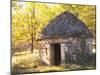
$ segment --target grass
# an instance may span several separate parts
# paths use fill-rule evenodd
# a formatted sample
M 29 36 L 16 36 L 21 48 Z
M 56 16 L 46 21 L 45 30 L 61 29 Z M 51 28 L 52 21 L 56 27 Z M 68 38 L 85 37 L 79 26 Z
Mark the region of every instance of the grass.
M 33 53 L 33 54 L 28 51 L 21 52 L 19 53 L 15 53 L 13 57 L 12 58 L 12 72 L 13 74 L 20 73 L 28 73 L 43 72 L 50 72 L 65 71 L 69 71 L 78 70 L 82 70 L 95 69 L 95 66 L 91 65 L 93 66 L 89 65 L 83 65 L 71 64 L 67 64 L 64 66 L 59 65 L 61 66 L 45 66 L 41 65 L 38 56 L 39 58 L 38 54 L 39 55 L 36 49 Z

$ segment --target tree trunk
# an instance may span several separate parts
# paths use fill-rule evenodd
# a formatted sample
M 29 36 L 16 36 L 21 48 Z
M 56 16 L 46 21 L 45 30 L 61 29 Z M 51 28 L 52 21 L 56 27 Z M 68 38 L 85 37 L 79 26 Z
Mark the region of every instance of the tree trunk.
M 32 31 L 31 36 L 31 53 L 33 53 L 33 51 L 34 45 L 33 47 L 34 39 L 34 33 Z M 31 28 L 32 28 L 33 31 L 33 24 Z
M 31 53 L 33 53 L 33 38 L 32 36 L 31 43 Z

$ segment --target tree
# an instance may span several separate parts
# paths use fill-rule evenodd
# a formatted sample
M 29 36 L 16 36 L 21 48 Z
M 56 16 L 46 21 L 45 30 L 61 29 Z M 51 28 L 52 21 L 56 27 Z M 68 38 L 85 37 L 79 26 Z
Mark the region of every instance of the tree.
M 94 34 L 95 36 L 95 6 L 82 5 L 78 5 L 64 4 L 59 4 L 43 3 L 27 2 L 22 2 L 12 1 L 12 44 L 15 45 L 20 41 L 24 40 L 25 42 L 26 40 L 29 45 L 31 50 L 31 52 L 33 52 L 35 41 L 36 43 L 36 39 L 40 37 L 40 34 L 42 30 L 48 23 L 48 22 L 58 15 L 64 11 L 68 11 L 72 13 L 78 17 L 76 18 L 78 18 L 84 22 L 87 26 Z

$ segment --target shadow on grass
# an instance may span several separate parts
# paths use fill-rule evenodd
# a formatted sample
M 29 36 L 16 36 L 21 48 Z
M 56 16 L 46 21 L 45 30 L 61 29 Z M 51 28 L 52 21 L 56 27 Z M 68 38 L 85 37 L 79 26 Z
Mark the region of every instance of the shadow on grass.
M 80 65 L 72 64 L 68 64 L 64 66 L 40 66 L 36 68 L 26 68 L 28 69 L 17 66 L 16 67 L 12 72 L 12 75 L 21 74 L 27 74 L 38 73 L 42 73 L 55 72 L 66 72 L 71 71 L 75 71 L 79 70 L 77 71 L 84 70 L 95 70 L 96 69 L 95 65 Z

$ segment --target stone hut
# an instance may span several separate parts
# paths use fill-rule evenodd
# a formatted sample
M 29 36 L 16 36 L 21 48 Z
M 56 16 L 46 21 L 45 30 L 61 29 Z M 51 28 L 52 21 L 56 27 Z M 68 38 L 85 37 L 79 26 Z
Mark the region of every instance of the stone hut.
M 42 62 L 43 62 L 48 65 L 63 65 L 69 63 L 71 63 L 86 64 L 84 63 L 89 62 L 89 56 L 91 55 L 92 43 L 93 36 L 89 29 L 87 28 L 85 24 L 74 15 L 71 13 L 67 11 L 63 12 L 50 21 L 46 27 L 45 26 L 41 33 L 41 38 L 39 39 L 41 43 L 40 54 L 40 55 Z

